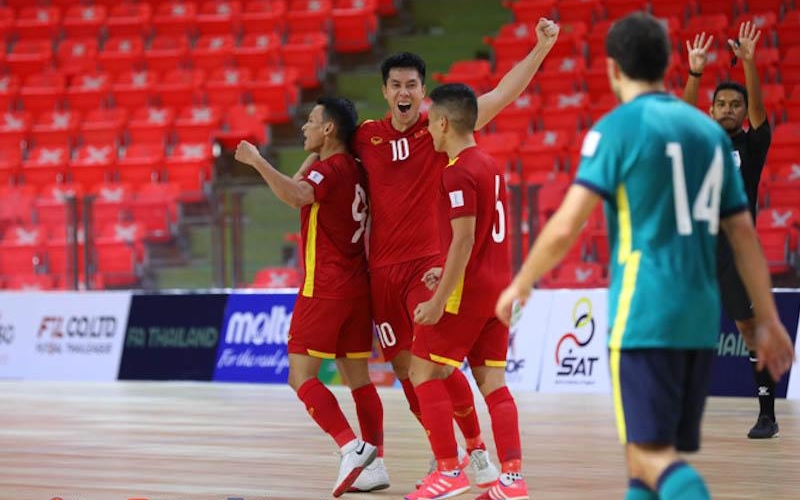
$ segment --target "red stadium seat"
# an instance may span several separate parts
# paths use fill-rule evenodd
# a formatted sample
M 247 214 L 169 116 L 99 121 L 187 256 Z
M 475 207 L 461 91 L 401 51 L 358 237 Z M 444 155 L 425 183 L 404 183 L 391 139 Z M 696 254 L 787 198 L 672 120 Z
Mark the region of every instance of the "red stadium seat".
M 101 30 L 106 23 L 107 17 L 107 8 L 102 5 L 82 5 L 74 4 L 66 10 L 62 23 L 65 36 L 70 37 L 96 36 Z
M 110 9 L 108 17 L 106 21 L 106 27 L 109 36 L 113 37 L 124 36 L 134 36 L 146 34 L 151 30 L 150 22 L 152 17 L 152 6 L 146 3 L 114 2 L 114 4 Z
M 249 69 L 245 68 L 220 68 L 212 73 L 205 82 L 206 94 L 206 98 L 209 104 L 217 106 L 226 106 L 240 104 L 243 102 L 243 94 L 246 82 L 251 80 L 251 73 Z
M 0 76 L 0 112 L 4 111 L 15 110 L 17 105 L 17 100 L 20 86 L 20 82 L 18 77 L 14 75 L 6 75 L 4 76 Z
M 116 106 L 130 109 L 134 109 L 152 104 L 151 100 L 154 94 L 154 88 L 157 82 L 157 76 L 155 72 L 145 71 L 129 71 L 119 75 L 112 84 L 113 101 Z
M 521 145 L 519 150 L 521 170 L 523 177 L 534 171 L 551 171 L 556 170 L 563 161 L 566 148 L 570 141 L 574 133 L 569 131 L 545 131 L 534 133 L 528 136 Z
M 511 132 L 517 135 L 521 139 L 528 135 L 532 130 L 535 123 L 538 122 L 541 105 L 541 98 L 537 94 L 524 93 L 511 104 L 502 110 L 490 123 L 490 128 L 496 132 Z
M 235 149 L 241 140 L 246 140 L 259 146 L 268 145 L 270 141 L 269 128 L 267 124 L 268 110 L 266 106 L 253 104 L 231 106 L 226 109 L 221 126 L 214 134 L 215 139 L 219 142 L 222 148 L 230 150 Z
M 237 67 L 249 69 L 254 74 L 266 67 L 273 67 L 280 64 L 280 53 L 279 49 L 281 42 L 277 34 L 273 33 L 249 33 L 243 37 L 239 45 L 232 50 Z
M 284 16 L 289 34 L 302 33 L 323 33 L 327 35 L 330 31 L 331 23 L 332 5 L 329 0 L 294 0 L 289 4 L 289 9 Z
M 111 75 L 104 73 L 90 73 L 75 76 L 72 81 L 66 92 L 66 102 L 69 109 L 73 111 L 85 112 L 107 105 L 111 95 Z
M 45 71 L 51 67 L 53 54 L 50 40 L 29 39 L 25 38 L 15 43 L 10 51 L 5 57 L 5 61 L 12 74 L 24 79 L 31 75 Z
M 489 134 L 480 134 L 476 136 L 477 144 L 494 158 L 497 163 L 506 171 L 516 171 L 518 162 L 518 151 L 520 144 L 520 138 L 518 134 L 511 132 L 500 132 Z
M 59 8 L 54 6 L 39 6 L 37 7 L 27 6 L 19 9 L 15 21 L 13 29 L 18 39 L 23 40 L 48 40 L 53 38 L 58 35 L 60 27 L 61 12 Z
M 273 68 L 267 68 L 258 73 L 255 79 L 249 82 L 245 82 L 245 87 L 250 97 L 251 102 L 267 106 L 268 115 L 267 119 L 270 124 L 289 123 L 299 101 L 299 89 L 297 85 L 297 72 L 291 69 Z
M 555 13 L 556 0 L 518 0 L 514 1 L 503 1 L 504 7 L 510 9 L 513 15 L 514 22 L 521 23 L 536 24 L 541 17 L 553 18 Z
M 378 20 L 374 8 L 361 7 L 363 8 L 333 8 L 332 13 L 333 37 L 333 50 L 338 53 L 357 53 L 371 51 L 375 44 L 378 30 Z
M 171 34 L 179 32 L 179 30 L 168 30 L 164 33 L 171 33 L 156 36 L 145 50 L 144 55 L 148 70 L 165 72 L 183 66 L 188 58 L 189 50 L 188 42 L 185 36 Z
M 155 94 L 158 102 L 163 106 L 168 106 L 178 108 L 188 106 L 201 101 L 201 94 L 200 90 L 203 86 L 205 82 L 205 72 L 197 70 L 176 69 L 168 72 L 164 77 L 163 80 L 155 85 Z
M 241 3 L 237 1 L 221 0 L 204 1 L 197 15 L 197 27 L 200 35 L 229 35 L 238 33 L 240 29 Z
M 137 185 L 147 184 L 159 179 L 164 157 L 164 148 L 162 144 L 152 143 L 142 143 L 138 144 L 131 144 L 124 149 L 124 154 L 120 155 L 117 161 L 117 175 L 120 181 L 127 182 Z
M 128 120 L 128 111 L 123 108 L 97 108 L 87 113 L 81 121 L 80 136 L 82 145 L 101 145 L 106 144 L 119 145 L 122 139 L 121 135 Z
M 133 113 L 128 124 L 127 132 L 130 143 L 147 143 L 163 145 L 169 141 L 174 122 L 174 112 L 172 108 L 160 107 L 147 107 L 145 108 L 140 108 Z
M 56 56 L 60 73 L 70 77 L 82 74 L 88 72 L 94 72 L 97 66 L 98 48 L 98 43 L 96 38 L 85 37 L 83 38 L 73 38 L 63 40 L 59 45 Z
M 152 20 L 153 27 L 159 35 L 165 35 L 167 34 L 181 36 L 195 32 L 197 21 L 197 8 L 195 2 L 183 2 L 176 0 L 168 0 L 170 1 L 157 2 L 157 7 Z
M 117 149 L 116 145 L 88 145 L 82 147 L 77 150 L 74 157 L 69 164 L 69 172 L 72 182 L 80 184 L 86 189 L 99 183 L 110 180 L 115 167 Z
M 80 113 L 72 111 L 59 111 L 53 112 L 42 113 L 33 124 L 31 131 L 32 136 L 37 147 L 64 147 L 68 149 L 75 145 L 77 141 L 78 131 L 80 124 Z
M 191 107 L 183 108 L 176 117 L 175 124 L 175 130 L 178 140 L 184 142 L 209 142 L 216 131 L 220 126 L 222 121 L 222 117 L 220 109 L 216 107 L 202 106 L 193 106 Z
M 62 107 L 65 89 L 65 79 L 63 75 L 54 71 L 49 71 L 31 75 L 26 78 L 19 94 L 23 109 L 35 114 L 57 110 Z
M 193 68 L 210 71 L 227 66 L 231 63 L 235 44 L 235 40 L 233 35 L 218 35 L 206 35 L 199 38 L 190 52 L 190 56 Z
M 123 35 L 109 38 L 105 43 L 98 57 L 99 65 L 105 71 L 117 75 L 136 70 L 141 70 L 144 63 L 144 45 L 140 37 L 135 35 Z
M 269 0 L 252 0 L 246 2 L 241 16 L 241 20 L 243 29 L 246 34 L 277 34 L 281 35 L 285 32 L 286 28 L 284 16 L 286 11 L 286 2 Z

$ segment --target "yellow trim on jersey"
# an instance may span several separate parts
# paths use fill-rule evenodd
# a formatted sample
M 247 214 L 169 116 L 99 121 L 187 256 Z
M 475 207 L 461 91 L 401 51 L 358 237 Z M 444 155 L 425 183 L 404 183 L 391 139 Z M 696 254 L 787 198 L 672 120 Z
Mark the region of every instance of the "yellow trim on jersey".
M 312 205 L 309 217 L 305 249 L 305 280 L 303 285 L 302 294 L 305 297 L 312 297 L 314 290 L 314 280 L 316 256 L 316 244 L 319 204 L 315 201 Z
M 627 431 L 621 391 L 620 371 L 621 351 L 612 347 L 609 352 L 609 359 L 613 397 L 614 408 L 618 434 L 620 441 L 624 446 L 627 442 Z
M 444 167 L 446 168 L 450 167 L 456 164 L 459 159 L 459 158 L 457 155 L 456 157 L 449 159 L 449 161 L 447 165 Z
M 630 210 L 630 206 L 624 184 L 618 187 L 616 194 L 618 209 L 619 239 L 617 261 L 621 264 L 625 263 L 632 250 L 632 231 Z
M 504 368 L 508 365 L 506 360 L 485 360 L 485 366 L 490 367 L 500 368 Z
M 449 365 L 458 368 L 460 368 L 463 362 L 444 357 L 432 354 L 429 354 L 430 359 L 436 363 Z
M 308 355 L 313 357 L 325 359 L 335 359 L 335 353 L 327 353 L 310 349 L 307 349 L 307 351 Z
M 351 359 L 366 359 L 370 357 L 372 353 L 371 351 L 366 351 L 368 352 L 350 352 L 346 353 L 346 358 Z
M 460 279 L 455 288 L 448 298 L 445 307 L 445 312 L 452 314 L 458 314 L 459 312 L 463 294 L 464 282 L 465 278 L 463 274 Z
M 641 252 L 637 251 L 631 254 L 625 264 L 623 273 L 621 289 L 619 294 L 616 313 L 610 339 L 609 346 L 612 349 L 619 349 L 622 345 L 622 338 L 626 329 L 632 300 L 635 290 L 638 273 L 641 257 Z

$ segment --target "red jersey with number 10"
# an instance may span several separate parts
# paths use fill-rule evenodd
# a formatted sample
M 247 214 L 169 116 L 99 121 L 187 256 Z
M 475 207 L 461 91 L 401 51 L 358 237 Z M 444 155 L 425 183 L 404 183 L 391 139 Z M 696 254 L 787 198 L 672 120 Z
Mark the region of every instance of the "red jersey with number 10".
M 485 317 L 494 316 L 494 308 L 500 293 L 511 280 L 509 233 L 509 218 L 504 173 L 491 156 L 477 147 L 471 147 L 464 150 L 449 162 L 442 176 L 440 200 L 441 236 L 443 259 L 447 255 L 452 239 L 451 219 L 472 216 L 476 217 L 474 245 L 463 277 L 456 289 L 449 298 L 444 311 L 454 314 Z
M 367 218 L 365 180 L 361 170 L 351 156 L 344 154 L 336 154 L 326 159 L 315 162 L 307 170 L 302 179 L 313 187 L 315 200 L 312 204 L 302 206 L 301 213 L 302 257 L 305 269 L 304 278 L 300 291 L 303 296 L 331 299 L 344 299 L 360 297 L 368 293 L 369 289 L 364 241 Z
M 392 126 L 390 118 L 377 121 L 365 121 L 358 127 L 351 147 L 366 172 L 369 186 L 371 219 L 369 249 L 369 264 L 372 269 L 439 254 L 438 225 L 435 206 L 443 167 L 447 164 L 447 155 L 434 150 L 432 139 L 427 129 L 428 119 L 427 114 L 421 114 L 417 123 L 404 132 L 399 132 Z

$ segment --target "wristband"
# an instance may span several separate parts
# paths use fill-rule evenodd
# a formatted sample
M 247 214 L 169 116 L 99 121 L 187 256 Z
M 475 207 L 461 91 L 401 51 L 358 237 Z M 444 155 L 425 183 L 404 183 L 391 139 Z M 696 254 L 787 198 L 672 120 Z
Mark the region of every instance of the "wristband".
M 695 72 L 690 69 L 689 70 L 688 72 L 690 76 L 691 76 L 699 78 L 702 76 L 702 72 Z

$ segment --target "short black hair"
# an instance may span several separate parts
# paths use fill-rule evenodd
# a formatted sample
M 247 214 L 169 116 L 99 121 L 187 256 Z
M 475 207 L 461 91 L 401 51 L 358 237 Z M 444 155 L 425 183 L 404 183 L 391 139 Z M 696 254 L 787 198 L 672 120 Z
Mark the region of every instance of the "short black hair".
M 465 133 L 473 131 L 477 120 L 478 108 L 476 95 L 472 89 L 466 85 L 461 83 L 448 83 L 440 86 L 434 89 L 430 96 L 433 106 L 442 108 L 450 123 L 458 133 Z
M 637 12 L 628 15 L 613 23 L 606 37 L 606 51 L 608 56 L 618 63 L 623 73 L 633 80 L 649 82 L 661 81 L 664 77 L 670 56 L 670 44 L 665 27 L 659 20 L 647 13 Z
M 349 99 L 341 97 L 321 97 L 315 102 L 322 107 L 323 119 L 326 121 L 331 121 L 335 124 L 337 131 L 337 139 L 344 144 L 348 144 L 357 127 L 358 119 L 357 112 L 354 105 Z
M 730 81 L 719 83 L 713 94 L 712 105 L 716 100 L 717 94 L 722 90 L 733 90 L 741 94 L 743 98 L 745 107 L 749 106 L 748 105 L 748 93 L 746 87 L 736 82 Z
M 380 67 L 384 86 L 387 83 L 390 71 L 395 68 L 406 69 L 416 69 L 420 77 L 421 83 L 424 84 L 426 75 L 426 65 L 424 61 L 419 55 L 408 52 L 399 52 L 385 59 Z

